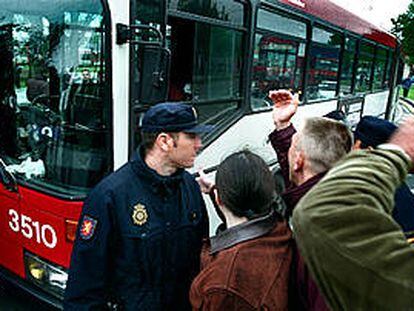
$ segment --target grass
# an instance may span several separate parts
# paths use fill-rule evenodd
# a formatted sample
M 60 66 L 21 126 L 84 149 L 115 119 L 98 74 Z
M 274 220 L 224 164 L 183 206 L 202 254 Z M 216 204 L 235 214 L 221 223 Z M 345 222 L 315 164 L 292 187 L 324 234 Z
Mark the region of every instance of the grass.
M 409 92 L 408 95 L 408 97 L 406 98 L 413 100 L 414 102 L 414 88 L 412 87 Z M 401 87 L 400 92 L 400 96 L 402 97 L 403 95 L 403 91 Z

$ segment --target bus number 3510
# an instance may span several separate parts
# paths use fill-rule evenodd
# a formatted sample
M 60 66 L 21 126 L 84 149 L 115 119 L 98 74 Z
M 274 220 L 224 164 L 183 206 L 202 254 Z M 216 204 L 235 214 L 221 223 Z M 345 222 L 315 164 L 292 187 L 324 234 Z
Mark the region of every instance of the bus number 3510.
M 16 210 L 10 209 L 8 214 L 10 215 L 9 226 L 11 230 L 17 233 L 20 232 L 25 238 L 30 239 L 34 238 L 38 244 L 43 244 L 47 247 L 51 249 L 55 247 L 57 243 L 57 236 L 55 231 L 51 225 L 47 224 L 42 224 L 37 221 L 33 221 L 30 217 L 22 214 L 19 214 Z

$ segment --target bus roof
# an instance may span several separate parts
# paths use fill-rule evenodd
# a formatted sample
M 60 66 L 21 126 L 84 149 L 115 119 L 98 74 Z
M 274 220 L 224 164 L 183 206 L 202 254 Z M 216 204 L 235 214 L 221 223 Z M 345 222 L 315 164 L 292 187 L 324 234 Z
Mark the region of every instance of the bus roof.
M 395 48 L 397 43 L 396 37 L 376 26 L 366 21 L 354 14 L 328 0 L 279 0 L 279 1 L 302 11 L 306 13 L 322 19 L 331 23 L 337 26 L 361 35 L 366 38 L 390 47 Z

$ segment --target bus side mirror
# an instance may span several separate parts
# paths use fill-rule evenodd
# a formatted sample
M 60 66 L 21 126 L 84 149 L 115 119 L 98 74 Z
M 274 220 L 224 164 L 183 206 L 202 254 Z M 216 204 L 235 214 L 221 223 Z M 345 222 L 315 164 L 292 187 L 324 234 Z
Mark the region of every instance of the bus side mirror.
M 165 101 L 167 99 L 171 53 L 168 49 L 159 46 L 149 45 L 142 45 L 139 50 L 139 70 L 140 74 L 139 89 L 139 100 L 140 104 L 153 104 Z

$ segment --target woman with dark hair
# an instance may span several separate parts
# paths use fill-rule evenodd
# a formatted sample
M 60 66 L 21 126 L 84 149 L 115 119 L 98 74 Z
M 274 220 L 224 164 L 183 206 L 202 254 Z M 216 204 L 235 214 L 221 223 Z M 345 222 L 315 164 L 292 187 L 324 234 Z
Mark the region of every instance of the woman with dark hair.
M 224 229 L 205 243 L 202 252 L 202 270 L 193 282 L 190 293 L 190 299 L 194 310 L 287 310 L 288 304 L 288 284 L 291 259 L 291 233 L 286 222 L 282 218 L 278 212 L 283 210 L 283 203 L 275 191 L 273 177 L 266 163 L 258 156 L 248 151 L 242 151 L 234 154 L 225 159 L 218 167 L 216 175 L 216 185 L 213 189 L 218 212 L 225 224 Z

